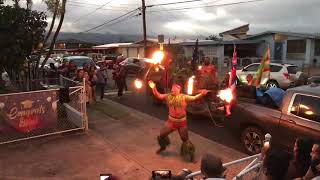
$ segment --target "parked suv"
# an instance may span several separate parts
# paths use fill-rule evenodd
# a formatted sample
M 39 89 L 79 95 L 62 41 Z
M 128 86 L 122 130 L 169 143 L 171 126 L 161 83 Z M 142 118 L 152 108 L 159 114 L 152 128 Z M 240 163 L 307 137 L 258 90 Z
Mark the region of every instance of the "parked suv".
M 302 73 L 298 71 L 298 66 L 293 65 L 289 64 L 271 63 L 270 64 L 270 79 L 266 81 L 267 80 L 261 80 L 262 83 L 267 85 L 267 87 L 279 87 L 285 89 L 290 88 L 288 87 L 294 86 L 295 82 L 300 78 L 297 76 L 301 76 Z M 254 75 L 257 71 L 259 67 L 260 63 L 253 63 L 249 65 L 240 70 L 237 70 L 237 76 L 240 82 L 247 84 L 246 76 L 250 74 L 254 76 Z

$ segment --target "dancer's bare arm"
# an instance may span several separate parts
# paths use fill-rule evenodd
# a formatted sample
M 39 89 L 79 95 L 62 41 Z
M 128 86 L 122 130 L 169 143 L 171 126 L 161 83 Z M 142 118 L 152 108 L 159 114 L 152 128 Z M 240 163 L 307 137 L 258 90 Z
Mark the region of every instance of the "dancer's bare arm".
M 153 93 L 158 99 L 163 100 L 169 95 L 167 94 L 162 94 L 157 91 L 156 85 L 153 81 L 149 81 L 148 83 L 150 88 L 151 88 Z
M 186 95 L 185 98 L 187 102 L 190 102 L 195 101 L 201 98 L 207 94 L 208 92 L 208 90 L 200 90 L 200 93 L 194 96 L 192 96 Z

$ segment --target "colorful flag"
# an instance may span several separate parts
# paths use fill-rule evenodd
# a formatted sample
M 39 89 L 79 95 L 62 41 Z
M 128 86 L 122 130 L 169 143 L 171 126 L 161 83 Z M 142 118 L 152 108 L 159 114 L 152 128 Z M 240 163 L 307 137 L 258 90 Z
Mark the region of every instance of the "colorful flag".
M 270 77 L 270 49 L 268 48 L 265 54 L 257 71 L 255 75 L 256 88 L 260 88 L 261 84 L 265 84 Z
M 232 61 L 232 65 L 231 72 L 229 78 L 229 88 L 227 89 L 230 89 L 231 94 L 230 98 L 231 98 L 232 101 L 232 99 L 235 93 L 236 88 L 236 84 L 237 78 L 236 74 L 237 58 L 236 46 L 234 44 L 234 49 Z M 226 105 L 226 114 L 227 116 L 231 115 L 231 110 L 232 102 L 231 100 L 230 103 Z
M 192 57 L 191 66 L 192 64 L 192 70 L 195 71 L 196 69 L 196 64 L 199 59 L 198 50 L 198 40 L 197 38 L 196 42 Z
M 237 58 L 236 46 L 234 44 L 234 49 L 232 61 L 232 65 L 231 72 L 229 80 L 229 89 L 230 87 L 233 92 L 235 90 L 237 77 L 236 74 Z

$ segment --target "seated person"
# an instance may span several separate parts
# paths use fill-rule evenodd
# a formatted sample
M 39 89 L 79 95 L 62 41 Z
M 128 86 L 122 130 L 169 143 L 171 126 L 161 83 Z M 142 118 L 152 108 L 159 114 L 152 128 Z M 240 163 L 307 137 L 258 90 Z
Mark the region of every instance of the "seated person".
M 303 179 L 305 180 L 309 180 L 317 178 L 319 178 L 320 174 L 320 142 L 318 142 L 313 145 L 311 153 L 310 152 L 311 158 L 311 164 L 306 174 Z
M 289 163 L 289 159 L 288 155 L 281 151 L 274 149 L 270 149 L 267 153 L 263 161 L 264 174 L 266 175 L 268 180 L 284 180 L 286 176 L 288 169 Z
M 222 160 L 218 157 L 208 153 L 208 154 L 203 155 L 202 159 L 201 160 L 201 172 L 204 176 L 204 179 L 208 180 L 212 180 L 216 179 L 217 180 L 222 179 L 220 180 L 225 179 L 225 177 L 224 173 L 226 169 L 227 168 L 223 167 Z
M 291 179 L 302 178 L 306 173 L 309 167 L 311 162 L 311 158 L 310 154 L 312 149 L 313 144 L 311 140 L 302 138 L 298 138 L 295 142 L 293 152 L 293 158 L 290 162 L 287 177 L 287 179 Z
M 208 153 L 202 156 L 201 162 L 200 166 L 202 175 L 204 176 L 203 179 L 208 180 L 225 180 L 225 176 L 224 173 L 226 169 L 227 168 L 223 167 L 222 160 L 218 157 Z M 175 180 L 184 180 L 186 176 L 190 174 L 191 172 L 187 170 L 183 170 L 179 175 L 175 175 L 170 179 Z

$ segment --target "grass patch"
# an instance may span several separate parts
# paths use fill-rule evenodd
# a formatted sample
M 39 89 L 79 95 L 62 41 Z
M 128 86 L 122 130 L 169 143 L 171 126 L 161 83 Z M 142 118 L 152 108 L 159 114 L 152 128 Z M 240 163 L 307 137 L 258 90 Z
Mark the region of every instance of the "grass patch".
M 90 105 L 90 107 L 102 113 L 115 119 L 121 119 L 130 116 L 130 114 L 126 111 L 116 106 L 113 106 L 109 104 L 101 102 L 95 102 L 94 104 Z

